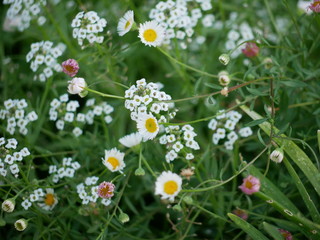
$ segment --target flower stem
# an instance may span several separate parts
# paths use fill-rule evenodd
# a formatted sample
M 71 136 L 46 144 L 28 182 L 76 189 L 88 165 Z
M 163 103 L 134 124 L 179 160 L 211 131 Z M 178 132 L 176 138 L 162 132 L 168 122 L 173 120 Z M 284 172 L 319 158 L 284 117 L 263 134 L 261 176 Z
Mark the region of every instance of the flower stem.
M 121 99 L 126 99 L 123 97 L 115 95 L 107 94 L 91 89 L 86 87 L 86 88 L 83 89 L 93 93 L 100 95 L 104 97 L 112 98 Z

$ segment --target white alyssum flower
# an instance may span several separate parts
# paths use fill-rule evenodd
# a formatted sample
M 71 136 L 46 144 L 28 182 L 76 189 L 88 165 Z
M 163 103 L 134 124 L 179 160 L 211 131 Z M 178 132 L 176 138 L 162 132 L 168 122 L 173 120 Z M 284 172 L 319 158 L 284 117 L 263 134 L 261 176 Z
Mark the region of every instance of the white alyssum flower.
M 169 171 L 165 172 L 162 172 L 160 176 L 157 179 L 155 185 L 155 194 L 157 195 L 161 195 L 161 199 L 167 199 L 170 201 L 174 201 L 174 198 L 178 195 L 182 188 L 181 186 L 182 184 L 182 178 L 178 175 Z

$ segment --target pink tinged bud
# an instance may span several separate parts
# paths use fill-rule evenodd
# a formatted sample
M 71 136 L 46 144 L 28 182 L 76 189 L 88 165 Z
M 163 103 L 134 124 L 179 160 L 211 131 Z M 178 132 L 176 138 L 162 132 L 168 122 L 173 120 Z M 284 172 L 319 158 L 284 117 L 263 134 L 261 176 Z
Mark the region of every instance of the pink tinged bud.
M 243 219 L 243 220 L 247 220 L 248 219 L 248 215 L 247 212 L 241 209 L 235 209 L 234 211 L 233 209 L 233 214 L 234 214 L 239 217 Z
M 72 80 L 67 83 L 69 83 L 68 88 L 68 92 L 71 94 L 78 94 L 82 92 L 87 85 L 84 79 L 82 78 L 73 78 Z
M 114 194 L 115 185 L 110 182 L 105 182 L 105 181 L 101 183 L 100 184 L 98 188 L 97 192 L 99 196 L 99 197 L 104 198 L 111 198 Z
M 282 236 L 283 236 L 285 240 L 292 240 L 293 238 L 291 233 L 290 232 L 283 229 L 278 229 L 278 230 Z
M 74 77 L 78 72 L 79 68 L 79 66 L 76 60 L 73 59 L 69 59 L 67 60 L 62 63 L 62 68 L 63 72 L 70 76 L 70 77 Z
M 259 179 L 251 175 L 250 175 L 243 179 L 243 184 L 239 186 L 243 193 L 250 195 L 254 193 L 259 191 L 261 184 Z
M 314 12 L 315 12 L 319 13 L 320 11 L 320 1 L 316 1 L 316 0 L 314 2 L 309 5 L 309 9 L 313 11 Z
M 255 44 L 257 43 L 251 42 L 247 42 L 244 49 L 242 49 L 243 54 L 248 57 L 250 58 L 255 57 L 259 54 L 259 47 Z

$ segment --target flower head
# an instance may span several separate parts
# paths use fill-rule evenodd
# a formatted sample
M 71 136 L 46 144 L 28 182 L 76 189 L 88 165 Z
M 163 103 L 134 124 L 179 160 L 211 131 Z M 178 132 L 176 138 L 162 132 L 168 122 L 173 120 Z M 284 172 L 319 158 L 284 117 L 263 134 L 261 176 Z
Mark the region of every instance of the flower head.
M 27 220 L 22 218 L 22 219 L 17 220 L 14 224 L 14 225 L 16 229 L 16 230 L 20 231 L 24 231 L 26 228 L 28 224 Z
M 123 160 L 125 154 L 119 151 L 115 148 L 114 148 L 110 150 L 105 150 L 105 158 L 102 158 L 102 161 L 105 166 L 111 171 L 113 172 L 117 171 L 121 171 L 125 166 L 125 164 Z
M 70 76 L 70 77 L 74 77 L 77 73 L 79 69 L 79 66 L 76 60 L 72 59 L 69 59 L 65 61 L 62 64 L 62 68 L 63 72 Z
M 159 131 L 159 127 L 157 119 L 151 114 L 141 114 L 138 119 L 137 126 L 139 133 L 143 138 L 144 141 L 150 140 L 155 138 Z
M 15 202 L 14 198 L 11 198 L 6 200 L 2 203 L 2 207 L 3 211 L 8 212 L 13 212 L 13 211 L 15 207 Z
M 132 133 L 123 137 L 119 139 L 119 142 L 123 145 L 129 148 L 133 147 L 140 144 L 142 140 L 142 136 L 137 132 L 136 133 Z
M 79 94 L 83 92 L 85 87 L 87 86 L 87 85 L 84 78 L 73 78 L 70 82 L 69 80 L 68 91 L 71 94 Z
M 260 187 L 260 180 L 257 178 L 251 175 L 250 175 L 243 179 L 243 184 L 240 186 L 239 187 L 244 193 L 250 195 L 254 193 L 259 191 Z
M 227 54 L 223 54 L 219 56 L 219 60 L 223 65 L 227 65 L 228 64 L 230 60 L 230 56 Z
M 284 155 L 283 150 L 280 148 L 278 148 L 274 150 L 270 155 L 270 159 L 275 162 L 277 163 L 281 163 L 283 159 Z
M 46 188 L 46 192 L 43 197 L 44 198 L 39 198 L 39 201 L 41 201 L 41 203 L 39 203 L 39 206 L 46 210 L 51 210 L 57 205 L 58 201 L 58 199 L 52 188 L 48 188 L 47 190 Z
M 170 171 L 166 171 L 168 172 L 162 172 L 160 176 L 157 179 L 155 185 L 155 194 L 157 195 L 161 195 L 161 199 L 168 199 L 173 202 L 175 195 L 176 197 L 181 190 L 182 180 L 180 176 Z
M 242 49 L 243 54 L 246 56 L 250 58 L 255 57 L 259 54 L 259 50 L 260 50 L 258 46 L 257 47 L 256 43 L 252 42 L 247 42 L 244 49 Z
M 122 18 L 121 17 L 118 23 L 117 29 L 119 36 L 123 36 L 124 35 L 128 32 L 129 32 L 132 27 L 132 26 L 134 22 L 134 12 L 131 10 L 130 10 L 126 12 Z
M 292 240 L 293 238 L 291 233 L 290 232 L 283 229 L 278 229 L 278 230 L 282 236 L 283 236 L 285 240 Z
M 314 0 L 314 2 L 309 5 L 309 9 L 313 11 L 313 12 L 317 12 L 318 14 L 320 11 L 320 1 L 318 0 Z
M 105 182 L 105 181 L 101 183 L 100 184 L 97 191 L 98 195 L 102 198 L 111 198 L 114 194 L 115 185 L 114 184 L 110 182 Z
M 165 29 L 161 26 L 155 21 L 148 21 L 140 25 L 139 30 L 139 37 L 144 45 L 156 47 L 161 45 L 163 40 L 165 36 Z

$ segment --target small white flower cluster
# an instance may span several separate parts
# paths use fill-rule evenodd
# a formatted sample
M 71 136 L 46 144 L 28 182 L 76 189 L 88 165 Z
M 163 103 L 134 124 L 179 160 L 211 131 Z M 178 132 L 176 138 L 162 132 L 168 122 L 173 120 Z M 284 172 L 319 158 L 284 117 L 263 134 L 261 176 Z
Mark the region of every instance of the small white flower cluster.
M 43 209 L 48 211 L 53 209 L 57 204 L 58 203 L 58 199 L 54 192 L 55 191 L 51 188 L 44 189 L 46 190 L 46 192 L 41 188 L 39 188 L 35 190 L 27 197 L 23 199 L 25 200 L 21 203 L 21 206 L 26 210 L 27 210 L 31 207 L 33 203 L 35 203 Z
M 57 58 L 62 55 L 66 48 L 66 47 L 63 43 L 59 43 L 56 47 L 53 47 L 53 42 L 49 41 L 42 41 L 40 42 L 32 43 L 30 52 L 26 56 L 26 61 L 31 63 L 30 67 L 33 72 L 39 72 L 39 75 L 35 75 L 34 80 L 38 80 L 44 82 L 53 75 L 53 70 L 57 72 L 61 72 L 63 67 L 57 62 Z
M 159 140 L 160 144 L 166 145 L 167 151 L 165 158 L 168 163 L 174 160 L 179 157 L 179 155 L 187 160 L 191 160 L 194 159 L 194 155 L 192 154 L 192 150 L 199 150 L 200 148 L 199 144 L 193 138 L 198 135 L 194 132 L 194 128 L 189 125 L 184 125 L 180 130 L 180 126 L 169 126 L 165 128 L 165 135 L 161 136 Z
M 203 12 L 207 11 L 212 9 L 211 0 L 197 0 L 193 1 L 179 0 L 169 0 L 167 1 L 162 1 L 158 2 L 156 6 L 150 11 L 149 16 L 152 19 L 158 22 L 166 31 L 166 35 L 163 44 L 170 44 L 172 38 L 178 39 L 180 42 L 180 47 L 184 49 L 187 47 L 186 43 L 192 42 L 192 37 L 194 34 L 194 29 L 198 24 L 199 21 L 202 17 L 202 23 L 204 27 L 208 27 L 212 26 L 214 19 L 214 14 L 208 14 L 203 16 Z
M 28 28 L 29 28 L 31 20 L 37 19 L 37 23 L 41 26 L 42 25 L 46 22 L 46 18 L 43 16 L 38 17 L 41 13 L 42 9 L 43 8 L 41 7 L 46 5 L 46 0 L 37 0 L 39 1 L 27 0 L 22 1 L 20 0 L 3 0 L 3 4 L 11 4 L 7 12 L 6 17 L 6 22 L 11 26 L 7 26 L 7 28 L 14 27 L 15 27 L 21 32 Z
M 19 132 L 24 135 L 27 135 L 28 131 L 27 126 L 30 122 L 36 121 L 38 118 L 38 116 L 35 111 L 27 112 L 28 103 L 27 103 L 25 99 L 9 99 L 5 101 L 4 102 L 4 109 L 0 109 L 0 120 L 3 120 L 7 119 L 7 124 L 6 131 L 9 132 L 12 136 L 15 132 L 17 127 L 18 129 L 19 127 Z
M 89 43 L 89 44 L 93 44 L 94 42 L 98 43 L 102 43 L 105 37 L 97 35 L 101 32 L 103 32 L 104 28 L 105 26 L 106 28 L 107 23 L 106 19 L 102 18 L 100 18 L 96 12 L 92 11 L 86 12 L 86 13 L 82 11 L 78 13 L 71 23 L 71 27 L 73 28 L 73 38 L 77 39 L 80 46 L 84 46 L 84 41 L 86 38 Z
M 242 137 L 247 137 L 251 135 L 252 135 L 252 131 L 250 127 L 246 127 L 242 128 L 236 134 L 236 126 L 239 121 L 242 117 L 242 115 L 238 112 L 233 110 L 226 113 L 222 110 L 220 110 L 218 116 L 210 121 L 207 127 L 215 132 L 212 137 L 212 139 L 213 143 L 217 145 L 218 144 L 220 140 L 225 139 L 227 136 L 227 141 L 225 141 L 224 145 L 227 150 L 232 150 L 234 142 L 239 138 L 238 134 Z
M 98 190 L 99 185 L 97 185 L 97 180 L 98 182 L 99 178 L 95 176 L 91 176 L 93 177 L 88 177 L 86 178 L 84 183 L 81 183 L 77 185 L 77 192 L 79 196 L 79 197 L 82 201 L 82 204 L 85 205 L 89 204 L 90 202 L 95 203 L 96 203 L 99 197 L 97 192 Z M 111 200 L 106 198 L 101 199 L 100 197 L 102 205 L 108 206 L 111 202 Z
M 163 101 L 171 100 L 171 96 L 162 91 L 159 90 L 158 84 L 151 82 L 147 84 L 145 78 L 136 81 L 136 85 L 132 85 L 129 89 L 125 91 L 125 108 L 131 111 L 131 119 L 137 122 L 139 118 L 139 115 L 146 114 L 151 114 L 156 118 L 158 122 L 163 123 L 168 121 L 164 114 L 167 112 L 169 114 L 169 118 L 173 118 L 177 111 L 168 112 L 174 105 L 170 103 L 160 102 Z
M 52 121 L 56 121 L 56 128 L 59 130 L 64 130 L 66 124 L 72 125 L 74 127 L 72 133 L 77 137 L 83 134 L 83 128 L 85 124 L 92 125 L 96 116 L 100 117 L 102 116 L 107 124 L 112 123 L 112 117 L 109 115 L 113 112 L 114 108 L 110 105 L 105 102 L 99 104 L 95 104 L 95 99 L 88 99 L 82 112 L 77 112 L 77 108 L 81 106 L 77 100 L 69 100 L 68 94 L 64 94 L 59 97 L 59 99 L 56 98 L 51 101 L 50 105 L 51 107 L 49 111 L 50 119 Z
M 52 181 L 55 183 L 58 183 L 60 179 L 65 178 L 63 177 L 73 178 L 76 170 L 77 170 L 82 166 L 76 161 L 72 161 L 72 158 L 63 158 L 62 161 L 62 165 L 50 165 L 49 168 L 49 174 L 51 174 L 53 178 L 52 177 Z
M 26 157 L 30 155 L 29 149 L 25 147 L 18 151 L 13 150 L 16 149 L 18 144 L 17 140 L 14 138 L 7 139 L 7 141 L 4 137 L 0 137 L 0 173 L 4 178 L 7 174 L 7 169 L 9 165 L 10 172 L 17 178 L 18 176 L 19 170 L 20 172 L 19 167 L 17 163 L 22 161 L 24 157 Z

